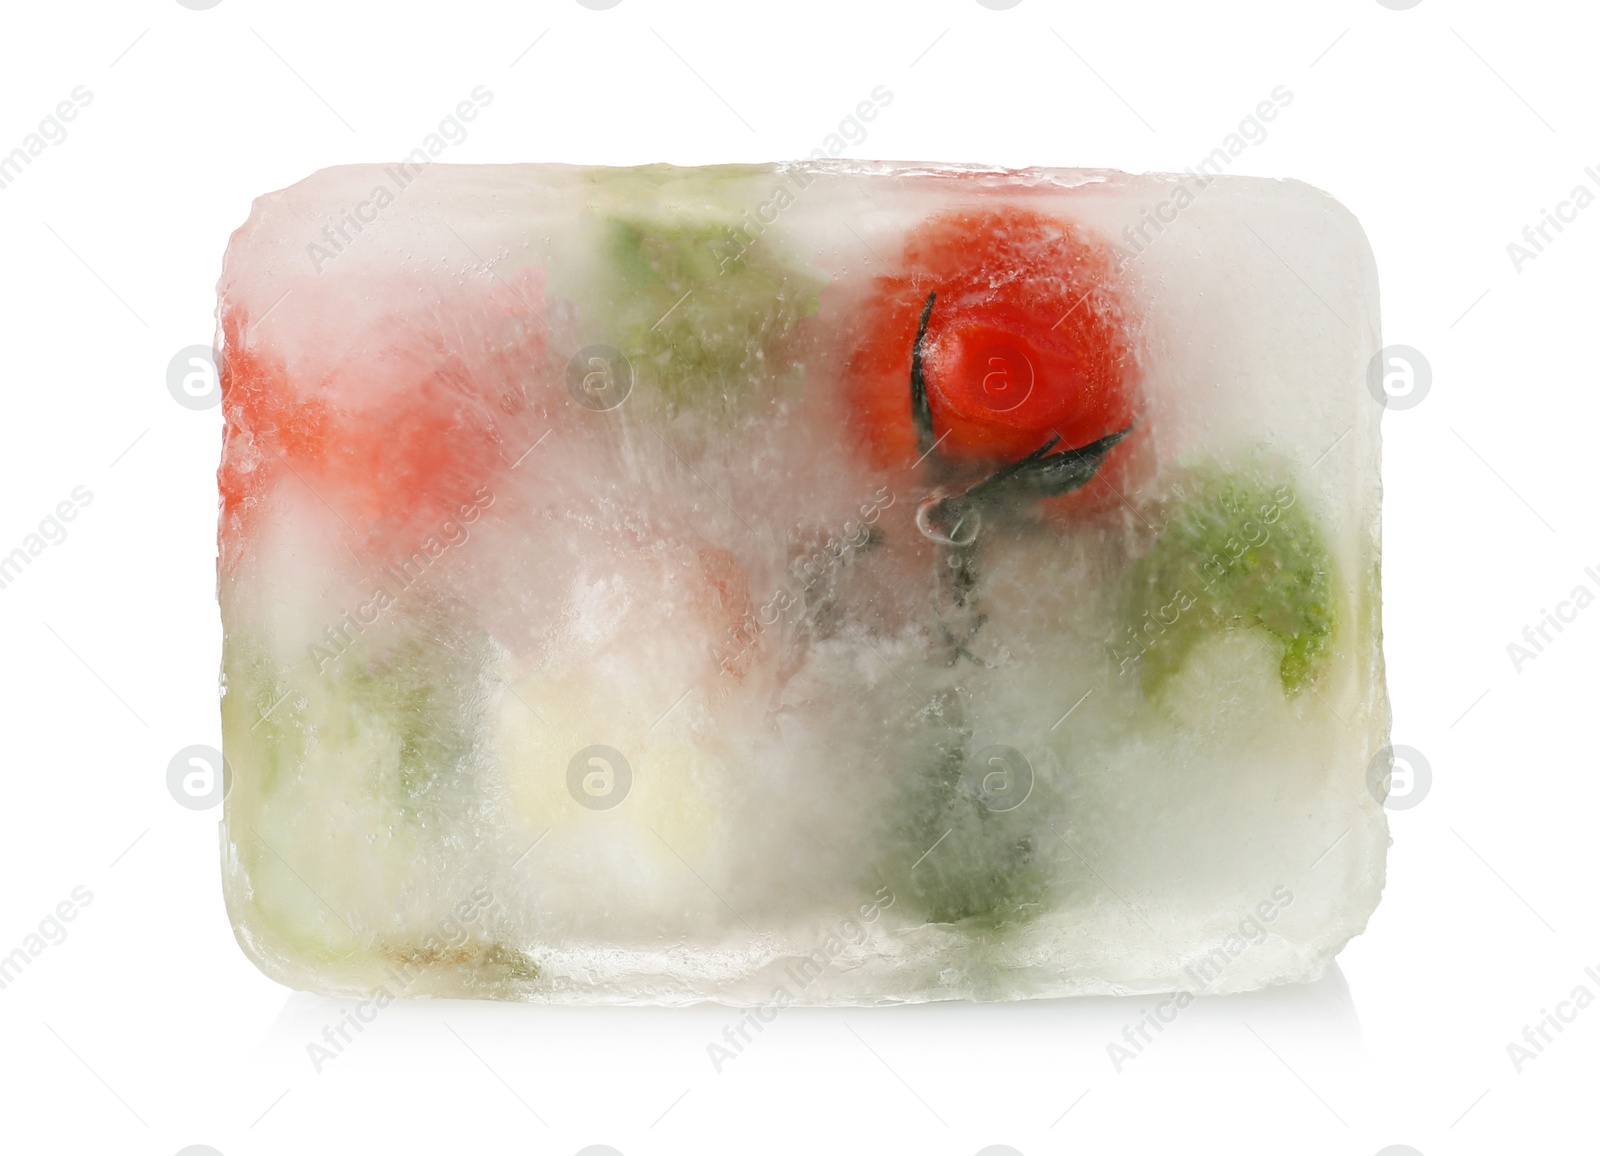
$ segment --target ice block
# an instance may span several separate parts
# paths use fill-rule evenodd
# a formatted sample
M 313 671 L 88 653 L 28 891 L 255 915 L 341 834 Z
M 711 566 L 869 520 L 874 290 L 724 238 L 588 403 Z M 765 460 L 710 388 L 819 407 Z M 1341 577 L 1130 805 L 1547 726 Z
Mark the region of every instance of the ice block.
M 1298 182 L 1238 177 L 820 161 L 729 167 L 359 166 L 330 169 L 261 199 L 227 248 L 217 313 L 225 434 L 219 478 L 224 750 L 232 772 L 222 827 L 224 891 L 239 944 L 270 978 L 313 992 L 603 1003 L 855 1004 L 1165 991 L 1228 992 L 1318 977 L 1379 901 L 1389 834 L 1373 765 L 1388 742 L 1379 599 L 1379 416 L 1364 373 L 1379 344 L 1375 265 L 1357 221 L 1328 195 Z

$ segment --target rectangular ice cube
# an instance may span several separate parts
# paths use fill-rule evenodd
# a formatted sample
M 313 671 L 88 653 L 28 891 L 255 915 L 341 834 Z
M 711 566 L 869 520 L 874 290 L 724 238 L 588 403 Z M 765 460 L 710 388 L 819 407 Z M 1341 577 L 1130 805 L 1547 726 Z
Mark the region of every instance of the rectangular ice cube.
M 1379 343 L 1375 266 L 1358 223 L 1323 192 L 1278 180 L 820 161 L 739 167 L 363 166 L 329 169 L 259 201 L 227 250 L 218 311 L 225 415 L 219 572 L 224 641 L 225 893 L 240 944 L 269 977 L 315 992 L 477 996 L 563 1002 L 837 1004 L 1147 991 L 1232 991 L 1316 977 L 1374 910 L 1382 885 L 1388 826 L 1368 769 L 1388 739 L 1379 621 L 1379 413 L 1364 372 Z

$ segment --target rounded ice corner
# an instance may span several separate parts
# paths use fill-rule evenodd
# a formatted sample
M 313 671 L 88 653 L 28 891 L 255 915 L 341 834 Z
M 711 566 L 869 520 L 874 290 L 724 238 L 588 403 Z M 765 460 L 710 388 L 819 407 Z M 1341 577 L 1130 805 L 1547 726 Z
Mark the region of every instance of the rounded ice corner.
M 263 977 L 289 990 L 327 997 L 356 998 L 373 994 L 373 986 L 355 982 L 324 965 L 335 953 L 309 951 L 282 932 L 254 900 L 259 886 L 241 855 L 238 843 L 231 837 L 226 816 L 218 825 L 223 909 L 240 952 Z
M 232 892 L 224 888 L 225 906 L 234 940 L 242 955 L 264 978 L 286 989 L 317 995 L 333 995 L 325 986 L 315 982 L 311 973 L 291 968 L 283 955 L 268 949 L 260 940 L 248 917 L 236 908 Z
M 1370 290 L 1375 318 L 1378 304 L 1378 270 L 1376 257 L 1369 237 L 1355 212 L 1335 195 L 1300 178 L 1278 178 L 1277 183 L 1286 188 L 1292 189 L 1308 202 L 1308 206 L 1319 213 L 1319 221 L 1341 231 L 1348 239 L 1363 269 L 1363 281 Z
M 1375 304 L 1377 289 L 1377 261 L 1368 235 L 1354 211 L 1334 194 L 1308 181 L 1295 177 L 1273 177 L 1225 176 L 1217 179 L 1228 180 L 1234 179 L 1269 184 L 1288 192 L 1306 210 L 1308 227 L 1327 230 L 1334 236 L 1342 234 L 1355 254 L 1363 272 L 1362 281 L 1372 294 Z
M 1257 186 L 1282 190 L 1291 202 L 1299 205 L 1306 214 L 1305 227 L 1330 230 L 1345 236 L 1357 256 L 1363 285 L 1371 294 L 1375 310 L 1378 284 L 1376 258 L 1367 233 L 1355 213 L 1332 193 L 1300 178 L 1259 176 L 1239 173 L 1223 173 L 1201 177 L 1193 172 L 1147 172 L 1135 174 L 1112 170 L 1097 170 L 1114 182 L 1135 185 L 1144 182 L 1158 181 L 1174 189 L 1200 181 L 1196 199 L 1212 186 Z
M 246 870 L 239 861 L 236 847 L 229 837 L 226 822 L 218 824 L 223 906 L 235 942 L 243 956 L 265 978 L 288 989 L 323 994 L 289 968 L 287 949 L 268 945 L 264 940 L 266 928 L 250 898 L 251 889 Z
M 329 998 L 366 998 L 377 994 L 379 985 L 345 979 L 322 959 L 309 959 L 274 928 L 249 898 L 249 883 L 237 884 L 225 877 L 223 889 L 225 910 L 235 942 L 246 960 L 266 979 L 286 989 Z

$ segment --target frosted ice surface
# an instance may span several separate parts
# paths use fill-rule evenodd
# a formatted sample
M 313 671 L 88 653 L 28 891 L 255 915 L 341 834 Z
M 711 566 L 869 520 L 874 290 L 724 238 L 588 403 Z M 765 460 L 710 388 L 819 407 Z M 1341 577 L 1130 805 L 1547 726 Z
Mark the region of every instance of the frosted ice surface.
M 219 309 L 226 421 L 219 576 L 224 626 L 225 894 L 241 945 L 273 979 L 311 990 L 583 1002 L 858 1003 L 1174 990 L 1233 991 L 1315 978 L 1374 910 L 1383 882 L 1387 826 L 1367 770 L 1388 739 L 1379 614 L 1379 409 L 1362 384 L 1379 339 L 1375 267 L 1359 225 L 1333 199 L 1296 182 L 826 162 L 781 167 L 590 169 L 551 165 L 332 168 L 261 200 L 227 249 Z

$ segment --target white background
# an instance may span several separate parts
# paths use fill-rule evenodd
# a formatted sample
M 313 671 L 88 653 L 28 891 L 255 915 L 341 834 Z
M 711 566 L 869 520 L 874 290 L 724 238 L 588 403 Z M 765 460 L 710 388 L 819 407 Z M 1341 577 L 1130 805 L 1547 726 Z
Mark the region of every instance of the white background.
M 168 1154 L 201 1142 L 227 1154 L 494 1150 L 568 1154 L 601 1142 L 624 1152 L 972 1153 L 996 1143 L 1027 1153 L 1372 1153 L 1402 1142 L 1427 1155 L 1592 1150 L 1600 1006 L 1589 1008 L 1518 1074 L 1506 1046 L 1581 982 L 1600 997 L 1594 812 L 1600 608 L 1589 608 L 1518 672 L 1506 646 L 1581 583 L 1600 593 L 1600 539 L 1592 520 L 1597 406 L 1593 315 L 1600 206 L 1585 210 L 1518 272 L 1506 246 L 1581 183 L 1600 193 L 1595 15 L 1588 5 L 1347 2 L 1113 5 L 1028 0 L 999 12 L 969 0 L 817 0 L 801 5 L 626 0 L 604 12 L 564 0 L 422 4 L 231 0 L 194 12 L 171 0 L 7 4 L 0 34 L 0 152 L 9 151 L 79 84 L 94 94 L 69 131 L 1 191 L 0 554 L 19 544 L 78 485 L 94 494 L 76 522 L 0 595 L 5 788 L 0 809 L 0 955 L 81 885 L 94 899 L 0 997 L 0 1149 Z M 1424 752 L 1434 783 L 1418 806 L 1394 813 L 1389 885 L 1378 912 L 1323 984 L 1200 1002 L 1119 1075 L 1105 1049 L 1150 1001 L 1110 999 L 786 1013 L 719 1075 L 705 1054 L 731 1010 L 585 1010 L 448 1002 L 393 1007 L 318 1075 L 305 1048 L 347 1005 L 288 992 L 258 974 L 235 946 L 220 900 L 217 815 L 178 807 L 164 781 L 176 750 L 219 740 L 214 546 L 220 413 L 180 408 L 164 382 L 174 352 L 210 341 L 220 255 L 254 197 L 337 162 L 398 160 L 479 84 L 495 97 L 446 161 L 711 162 L 803 157 L 877 84 L 895 95 L 853 157 L 1171 170 L 1194 164 L 1279 84 L 1294 101 L 1231 171 L 1303 178 L 1342 199 L 1367 228 L 1381 269 L 1385 339 L 1422 349 L 1435 375 L 1422 405 L 1385 414 L 1385 626 L 1396 741 Z

